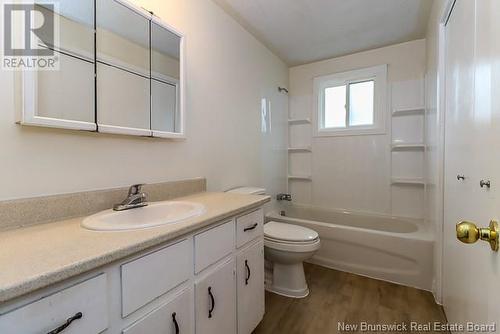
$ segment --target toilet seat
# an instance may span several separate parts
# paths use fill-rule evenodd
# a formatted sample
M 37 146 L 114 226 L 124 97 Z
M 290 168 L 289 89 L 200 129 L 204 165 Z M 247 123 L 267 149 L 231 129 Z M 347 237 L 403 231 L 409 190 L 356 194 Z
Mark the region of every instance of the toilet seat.
M 310 229 L 301 226 L 271 221 L 264 225 L 264 238 L 265 246 L 273 249 L 291 252 L 309 252 L 319 250 L 320 242 L 318 233 Z
M 296 243 L 313 242 L 319 238 L 319 236 L 317 232 L 308 228 L 296 225 L 271 221 L 264 225 L 264 237 L 279 242 Z
M 313 252 L 320 248 L 320 240 L 318 239 L 312 242 L 290 242 L 276 241 L 271 239 L 265 238 L 264 243 L 265 247 L 281 251 L 290 252 L 292 253 Z

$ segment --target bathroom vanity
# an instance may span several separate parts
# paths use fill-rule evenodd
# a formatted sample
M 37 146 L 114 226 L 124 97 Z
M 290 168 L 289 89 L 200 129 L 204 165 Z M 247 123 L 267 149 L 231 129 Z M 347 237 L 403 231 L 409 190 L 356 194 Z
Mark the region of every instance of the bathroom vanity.
M 92 334 L 223 333 L 250 334 L 264 316 L 264 283 L 263 204 L 270 200 L 268 196 L 244 196 L 235 194 L 201 193 L 186 197 L 190 201 L 203 204 L 207 211 L 198 217 L 166 226 L 133 231 L 99 232 L 86 230 L 81 227 L 82 218 L 0 232 L 0 248 L 10 254 L 0 255 L 0 266 L 10 269 L 0 275 L 0 334 L 37 334 L 44 333 Z

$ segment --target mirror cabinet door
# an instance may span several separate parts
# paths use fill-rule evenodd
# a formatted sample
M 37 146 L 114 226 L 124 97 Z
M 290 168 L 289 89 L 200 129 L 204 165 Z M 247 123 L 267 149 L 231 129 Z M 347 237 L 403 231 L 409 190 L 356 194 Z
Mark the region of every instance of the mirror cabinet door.
M 97 30 L 97 100 L 98 130 L 102 132 L 149 136 L 151 136 L 151 104 L 150 97 L 151 93 L 150 80 L 150 18 L 142 11 L 115 0 L 98 0 L 96 12 Z
M 36 32 L 40 40 L 38 47 L 52 50 L 57 58 L 57 69 L 23 72 L 24 106 L 21 123 L 25 124 L 84 130 L 95 130 L 94 77 L 94 0 L 59 0 L 56 7 L 38 1 L 34 2 L 34 9 L 44 15 L 34 15 L 35 25 L 42 27 Z M 55 37 L 51 25 L 45 25 L 36 21 L 52 15 L 58 24 L 59 33 Z
M 151 128 L 153 132 L 153 136 L 162 137 L 172 137 L 182 132 L 182 121 L 180 112 L 181 108 L 180 94 L 181 56 L 181 38 L 159 22 L 153 19 L 151 26 L 151 99 L 152 103 L 151 114 Z
M 81 0 L 77 1 L 71 0 L 58 0 L 51 6 L 45 1 L 36 0 L 35 3 L 36 10 L 45 13 L 54 10 L 55 22 L 58 22 L 58 30 L 53 32 L 50 25 L 36 24 L 42 27 L 37 32 L 37 36 L 42 40 L 43 44 L 60 52 L 63 52 L 77 57 L 81 57 L 93 61 L 94 57 L 94 0 Z M 45 15 L 34 15 L 33 20 L 44 20 Z

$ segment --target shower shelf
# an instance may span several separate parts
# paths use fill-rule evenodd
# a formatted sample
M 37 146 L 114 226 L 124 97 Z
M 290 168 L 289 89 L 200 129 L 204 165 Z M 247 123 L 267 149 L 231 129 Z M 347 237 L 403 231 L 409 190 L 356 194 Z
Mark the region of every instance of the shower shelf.
M 398 109 L 394 109 L 393 113 L 392 114 L 393 117 L 402 116 L 420 115 L 424 115 L 425 111 L 425 107 L 424 106 L 420 106 L 418 107 L 404 108 Z
M 311 122 L 312 121 L 308 118 L 304 118 L 306 119 L 289 119 L 288 122 L 290 125 L 299 124 L 310 124 Z
M 312 150 L 311 146 L 305 146 L 303 147 L 296 147 L 288 148 L 288 152 L 292 153 L 297 152 L 312 152 Z
M 424 186 L 425 184 L 424 179 L 422 178 L 417 177 L 411 178 L 393 177 L 391 180 L 391 184 L 396 185 L 413 185 Z
M 423 150 L 425 147 L 424 143 L 418 143 L 398 142 L 393 142 L 392 145 L 392 149 L 393 151 L 408 150 Z
M 302 175 L 303 176 L 297 175 L 288 175 L 288 180 L 293 180 L 308 181 L 312 181 L 312 176 Z

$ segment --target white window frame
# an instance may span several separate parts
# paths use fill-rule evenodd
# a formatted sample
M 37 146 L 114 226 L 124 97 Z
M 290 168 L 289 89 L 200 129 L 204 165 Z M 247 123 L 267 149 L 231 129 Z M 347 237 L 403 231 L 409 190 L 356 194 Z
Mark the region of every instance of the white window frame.
M 314 102 L 313 111 L 314 137 L 340 136 L 357 135 L 365 135 L 386 134 L 386 129 L 387 93 L 387 64 L 343 72 L 314 78 Z M 346 123 L 346 127 L 328 128 L 323 128 L 324 106 L 324 93 L 326 88 L 340 86 L 360 82 L 369 81 L 374 80 L 374 123 L 370 125 L 350 126 Z

